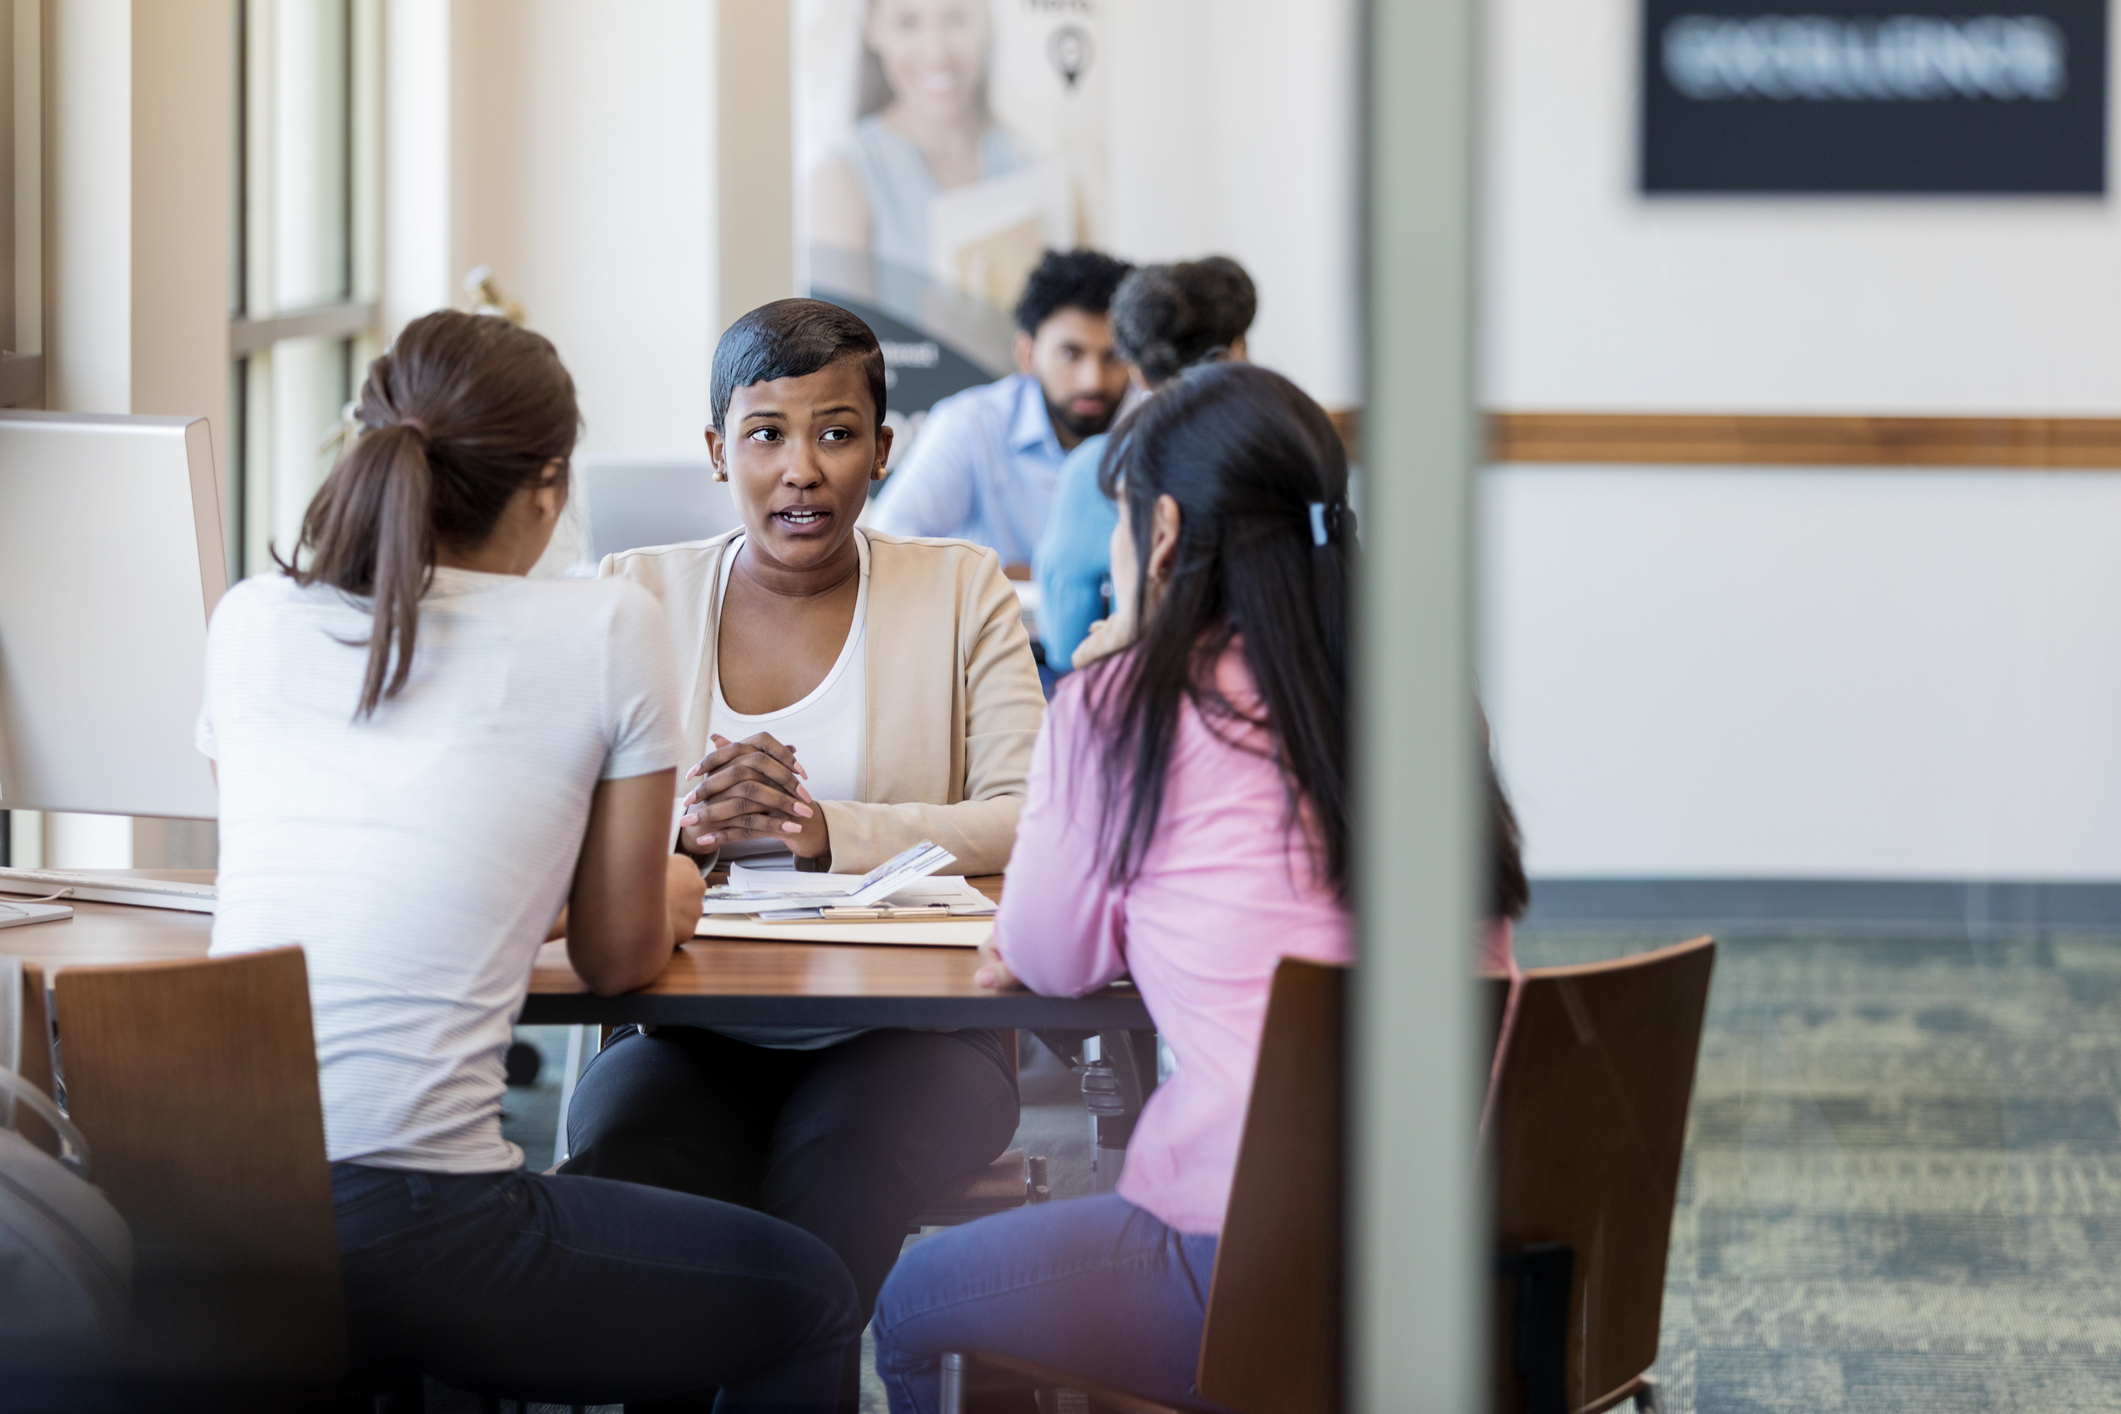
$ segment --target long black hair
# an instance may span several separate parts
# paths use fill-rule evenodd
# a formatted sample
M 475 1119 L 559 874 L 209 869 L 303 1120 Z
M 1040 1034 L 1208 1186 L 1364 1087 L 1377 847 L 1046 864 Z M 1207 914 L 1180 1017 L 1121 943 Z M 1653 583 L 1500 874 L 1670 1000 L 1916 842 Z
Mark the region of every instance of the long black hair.
M 1135 611 L 1140 630 L 1135 647 L 1087 670 L 1086 701 L 1104 748 L 1103 844 L 1115 885 L 1133 879 L 1156 832 L 1181 704 L 1191 701 L 1212 729 L 1267 729 L 1289 790 L 1290 826 L 1303 828 L 1321 880 L 1347 898 L 1351 807 L 1348 770 L 1349 590 L 1355 574 L 1354 522 L 1346 507 L 1348 471 L 1342 444 L 1322 409 L 1285 377 L 1251 365 L 1210 363 L 1171 380 L 1114 431 L 1099 472 L 1106 494 L 1125 497 L 1139 565 L 1148 564 L 1155 505 L 1166 494 L 1178 504 L 1181 528 L 1169 575 L 1151 611 L 1144 572 Z M 1232 701 L 1216 686 L 1215 666 L 1233 641 L 1239 641 L 1265 715 Z

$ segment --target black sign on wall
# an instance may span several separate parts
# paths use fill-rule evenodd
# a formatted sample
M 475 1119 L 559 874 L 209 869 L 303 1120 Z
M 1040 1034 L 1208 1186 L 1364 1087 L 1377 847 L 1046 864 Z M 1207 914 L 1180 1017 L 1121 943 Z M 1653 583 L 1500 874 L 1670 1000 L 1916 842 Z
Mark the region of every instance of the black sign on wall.
M 1778 10 L 1774 0 L 1645 0 L 1642 57 L 1642 181 L 1645 192 L 1926 193 L 2103 193 L 2106 189 L 2107 0 L 1910 0 L 1900 9 L 1798 3 Z

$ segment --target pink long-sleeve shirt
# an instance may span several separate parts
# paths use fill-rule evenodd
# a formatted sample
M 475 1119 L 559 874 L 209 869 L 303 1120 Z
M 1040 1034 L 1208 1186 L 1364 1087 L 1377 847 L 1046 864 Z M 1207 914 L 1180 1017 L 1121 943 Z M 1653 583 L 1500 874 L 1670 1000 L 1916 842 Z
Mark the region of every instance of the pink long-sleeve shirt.
M 1220 1233 L 1249 1100 L 1273 971 L 1283 956 L 1343 963 L 1351 958 L 1351 921 L 1329 887 L 1318 881 L 1302 832 L 1291 823 L 1288 792 L 1266 732 L 1217 719 L 1212 727 L 1189 702 L 1181 709 L 1157 831 L 1135 880 L 1113 888 L 1099 844 L 1102 763 L 1111 745 L 1099 739 L 1084 702 L 1087 672 L 1063 679 L 1038 738 L 996 930 L 997 945 L 1012 973 L 1044 995 L 1083 995 L 1130 972 L 1160 1032 L 1176 1056 L 1177 1072 L 1151 1095 L 1129 1145 L 1117 1193 L 1183 1233 Z M 1257 697 L 1239 649 L 1233 645 L 1218 666 L 1218 685 L 1247 715 L 1259 715 Z

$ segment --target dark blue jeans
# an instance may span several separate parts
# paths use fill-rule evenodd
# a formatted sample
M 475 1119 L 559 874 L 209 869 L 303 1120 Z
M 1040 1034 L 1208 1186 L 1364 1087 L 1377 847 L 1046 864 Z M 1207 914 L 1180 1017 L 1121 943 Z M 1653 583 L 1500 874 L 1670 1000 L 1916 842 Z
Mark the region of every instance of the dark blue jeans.
M 1112 1193 L 1019 1209 L 923 1237 L 902 1257 L 881 1291 L 874 1319 L 877 1367 L 895 1414 L 936 1414 L 940 1359 L 948 1351 L 985 1350 L 1034 1361 L 1151 1398 L 1209 1409 L 1218 1408 L 1194 1393 L 1194 1381 L 1217 1243 L 1216 1237 L 1181 1234 Z
M 776 1050 L 690 1027 L 664 1026 L 650 1036 L 625 1027 L 600 1050 L 581 1079 L 568 1115 L 571 1155 L 562 1172 L 652 1185 L 763 1210 L 821 1238 L 846 1262 L 866 1314 L 905 1241 L 909 1225 L 947 1180 L 989 1164 L 1005 1150 L 1020 1121 L 1014 1069 L 995 1031 L 923 1032 L 883 1028 L 819 1050 Z
M 619 1403 L 670 1399 L 720 1389 L 719 1411 L 827 1411 L 835 1406 L 843 1359 L 860 1332 L 856 1292 L 843 1264 L 822 1241 L 788 1224 L 730 1204 L 621 1182 L 509 1172 L 451 1176 L 340 1163 L 332 1171 L 353 1361 L 363 1372 L 428 1374 L 479 1394 L 562 1403 Z

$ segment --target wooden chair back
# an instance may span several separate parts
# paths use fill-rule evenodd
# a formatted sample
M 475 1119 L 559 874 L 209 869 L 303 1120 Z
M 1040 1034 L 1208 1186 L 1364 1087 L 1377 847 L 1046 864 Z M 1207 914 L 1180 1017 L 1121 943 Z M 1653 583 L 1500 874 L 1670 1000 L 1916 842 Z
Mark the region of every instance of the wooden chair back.
M 72 1116 L 92 1145 L 95 1180 L 131 1226 L 136 1243 L 134 1351 L 143 1373 L 176 1378 L 330 1381 L 344 1372 L 345 1338 L 336 1235 L 304 959 L 300 949 L 288 948 L 215 959 L 65 969 L 55 979 L 61 1058 Z
M 1340 1408 L 1343 1251 L 1344 1040 L 1348 968 L 1285 958 L 1275 972 L 1247 1118 L 1213 1277 L 1197 1377 L 1199 1390 L 1206 1398 L 1255 1414 L 1309 1414 Z
M 1667 1255 L 1687 1118 L 1714 957 L 1714 942 L 1704 938 L 1603 964 L 1528 970 L 1499 1076 L 1487 1148 L 1492 1173 L 1494 1242 L 1501 1264 L 1521 1263 L 1526 1253 L 1570 1252 L 1565 1327 L 1557 1298 L 1550 1326 L 1556 1350 L 1563 1350 L 1561 1389 L 1540 1400 L 1528 1393 L 1517 1326 L 1519 1277 L 1500 1273 L 1494 1283 L 1493 1370 L 1495 1409 L 1513 1414 L 1539 1404 L 1588 1414 L 1631 1396 L 1657 1356 Z

